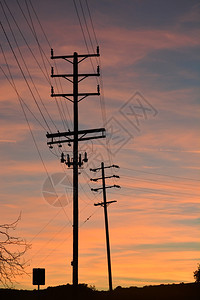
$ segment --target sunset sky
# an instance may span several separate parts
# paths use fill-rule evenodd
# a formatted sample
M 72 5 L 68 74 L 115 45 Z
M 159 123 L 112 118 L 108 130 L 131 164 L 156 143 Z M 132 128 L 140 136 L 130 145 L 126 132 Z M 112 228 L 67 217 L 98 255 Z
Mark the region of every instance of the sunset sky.
M 101 177 L 101 172 L 93 173 L 88 169 L 99 166 L 102 161 L 108 166 L 113 164 L 120 165 L 119 169 L 106 169 L 106 175 L 119 174 L 120 179 L 107 179 L 106 185 L 120 184 L 121 189 L 107 189 L 107 201 L 118 200 L 108 207 L 113 279 L 113 286 L 142 286 L 152 284 L 190 282 L 194 281 L 193 274 L 200 262 L 200 202 L 199 198 L 200 168 L 200 90 L 199 86 L 200 54 L 200 3 L 196 0 L 100 0 L 74 0 L 33 0 L 2 0 L 0 7 L 1 27 L 0 68 L 0 155 L 1 159 L 0 178 L 0 224 L 11 223 L 21 214 L 21 219 L 13 235 L 22 237 L 32 246 L 24 258 L 28 261 L 27 275 L 17 277 L 15 287 L 32 289 L 32 268 L 46 268 L 46 287 L 72 283 L 72 170 L 60 163 L 61 152 L 72 155 L 72 147 L 65 145 L 48 149 L 46 133 L 73 130 L 73 103 L 63 98 L 50 97 L 52 85 L 55 93 L 72 92 L 72 84 L 65 79 L 57 80 L 50 78 L 52 65 L 55 73 L 72 73 L 72 66 L 68 61 L 50 59 L 51 47 L 56 55 L 64 55 L 93 53 L 98 45 L 100 49 L 100 59 L 87 59 L 80 63 L 80 71 L 92 73 L 100 66 L 101 79 L 87 78 L 80 83 L 80 91 L 96 93 L 96 85 L 100 83 L 101 97 L 91 96 L 79 102 L 79 129 L 106 127 L 108 138 L 79 144 L 80 153 L 87 152 L 89 161 L 79 171 L 79 217 L 80 221 L 79 254 L 79 282 L 95 285 L 97 289 L 108 289 L 106 250 L 103 208 L 93 204 L 102 201 L 102 193 L 91 192 L 91 188 L 101 187 L 101 182 L 91 182 L 90 178 Z M 54 191 L 48 177 L 55 186 Z

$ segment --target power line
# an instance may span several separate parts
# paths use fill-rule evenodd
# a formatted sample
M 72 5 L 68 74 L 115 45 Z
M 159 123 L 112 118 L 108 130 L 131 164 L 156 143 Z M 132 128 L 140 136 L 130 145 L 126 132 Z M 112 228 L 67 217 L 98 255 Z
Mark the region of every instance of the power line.
M 170 195 L 177 195 L 192 196 L 198 196 L 197 194 L 195 194 L 197 195 L 188 193 L 176 192 L 164 192 L 161 190 L 148 188 L 136 187 L 132 187 L 124 186 L 123 184 L 123 188 L 129 189 L 137 191 L 147 192 L 159 194 Z
M 11 79 L 11 80 L 13 84 L 13 86 L 17 93 L 19 102 L 23 113 L 27 124 L 33 140 L 35 146 L 41 161 L 44 169 L 49 179 L 49 174 L 46 167 L 41 154 L 38 146 L 36 141 L 32 130 L 30 124 L 28 120 L 27 115 L 25 111 L 22 103 L 21 98 L 18 93 L 15 85 L 14 80 L 11 73 L 10 68 L 7 62 L 6 57 L 5 58 L 5 59 L 7 66 Z M 1 49 L 3 50 L 2 46 Z M 3 54 L 4 56 L 4 51 Z M 3 70 L 2 67 L 1 69 Z M 2 24 L 1 25 L 2 27 Z
M 9 83 L 15 91 L 18 97 L 23 104 L 23 106 L 24 104 L 26 108 L 31 114 L 43 129 L 46 130 L 46 129 L 41 123 L 30 109 L 21 96 L 19 95 L 18 90 L 17 90 L 15 85 L 10 81 L 8 77 L 0 65 L 1 70 L 8 81 Z
M 10 9 L 8 5 L 5 1 L 6 0 L 4 0 L 4 4 L 5 4 L 13 20 L 21 35 L 23 39 L 26 44 L 26 45 L 31 53 L 31 54 L 36 62 L 39 68 L 43 74 L 49 84 L 51 84 L 48 77 L 46 75 L 41 67 L 41 66 L 36 57 L 34 53 L 28 43 L 24 35 L 17 22 L 16 19 Z
M 41 110 L 40 106 L 39 106 L 32 90 L 29 83 L 21 66 L 17 57 L 13 48 L 7 35 L 2 23 L 0 23 L 1 26 L 7 41 L 10 47 L 14 57 L 20 70 L 23 77 L 33 98 L 38 109 L 46 125 L 50 132 L 51 132 L 51 130 L 44 116 L 44 115 Z M 14 36 L 14 33 L 13 36 L 15 40 L 16 40 Z M 13 30 L 10 27 L 11 31 Z M 4 11 L 3 7 L 2 8 Z M 22 54 L 21 55 L 23 58 Z
M 54 188 L 53 184 L 51 180 L 43 159 L 38 146 L 32 130 L 25 111 L 21 101 L 20 97 L 17 99 L 19 99 L 22 110 L 26 121 L 30 132 L 34 143 L 41 161 L 45 170 L 46 173 L 48 177 L 49 178 L 53 188 Z M 2 24 L 3 23 L 0 23 L 6 38 L 13 54 L 21 72 L 25 80 L 32 95 L 35 100 L 34 95 L 27 80 L 25 75 L 19 62 L 17 58 L 13 48 L 10 42 Z M 64 208 L 65 207 L 62 207 L 65 214 L 68 219 L 69 219 Z M 13 79 L 12 80 L 14 83 Z M 45 118 L 44 119 L 46 122 Z M 48 125 L 47 122 L 46 124 Z M 50 130 L 49 126 L 48 127 Z M 1 5 L 2 7 L 2 4 Z M 3 10 L 3 7 L 2 8 Z M 8 23 L 9 25 L 9 22 Z M 37 101 L 36 102 L 37 104 Z M 43 114 L 42 115 L 43 117 Z
M 46 120 L 36 99 L 28 81 L 23 70 L 19 61 L 13 48 L 4 28 L 2 23 L 1 22 L 1 26 L 3 30 L 4 34 L 9 45 L 16 61 L 18 66 L 25 81 L 33 98 L 38 109 L 48 129 L 51 131 L 49 126 Z M 14 40 L 18 50 L 21 58 L 23 62 L 30 79 L 41 101 L 42 104 L 43 102 L 35 85 L 31 75 L 29 71 L 26 63 L 21 51 L 18 43 L 16 39 L 10 23 L 7 16 L 2 4 L 1 2 L 1 6 L 5 17 L 9 27 Z
M 27 5 L 27 0 L 25 0 L 26 6 L 30 20 L 32 28 L 32 31 L 35 37 L 38 47 L 42 61 L 43 65 L 47 75 L 47 77 L 49 80 L 50 86 L 51 84 L 51 80 L 49 74 L 49 72 L 47 70 L 43 55 L 42 50 L 42 48 L 38 38 L 37 35 L 33 21 L 29 8 L 28 3 Z
M 35 115 L 31 110 L 23 99 L 20 95 L 14 82 L 14 80 L 11 73 L 10 68 L 7 61 L 2 45 L 0 43 L 0 47 L 6 64 L 11 80 L 10 80 L 5 72 L 1 66 L 0 65 L 1 70 L 3 73 L 5 77 L 16 93 L 18 97 L 18 100 L 19 98 L 21 102 L 22 100 L 23 106 L 24 104 L 26 108 L 31 114 L 41 127 L 45 130 L 46 130 L 46 129 Z
M 55 239 L 55 237 L 59 234 L 66 228 L 68 224 L 66 224 L 60 228 L 48 241 L 45 241 L 45 248 L 46 248 L 46 247 L 51 241 Z M 33 256 L 32 254 L 32 260 L 40 251 L 41 253 L 41 251 L 44 247 L 44 246 L 43 246 L 39 248 Z
M 30 0 L 30 4 L 33 11 L 37 20 L 41 30 L 50 49 L 52 48 L 52 47 L 46 33 L 45 32 L 44 27 L 43 29 L 42 23 L 41 23 L 37 13 L 36 10 L 35 10 L 31 0 Z M 71 123 L 71 128 L 72 126 L 72 119 L 70 114 L 69 111 L 66 101 L 64 103 L 67 111 L 68 117 Z M 65 117 L 65 121 L 67 125 L 68 129 L 69 127 L 66 116 L 65 111 L 65 110 L 62 105 L 62 101 L 61 103 L 61 107 L 62 107 L 61 113 L 62 111 Z M 60 78 L 58 78 L 59 83 L 61 90 L 61 91 L 63 94 L 63 90 Z M 56 61 L 54 61 L 54 65 L 57 73 L 58 73 L 58 69 L 57 66 Z M 56 79 L 55 80 L 56 86 L 59 91 Z M 57 101 L 56 100 L 57 109 L 59 105 Z M 58 108 L 59 112 L 60 114 L 60 111 Z M 49 63 L 51 66 L 50 62 Z
M 36 41 L 42 60 L 45 70 L 47 74 L 47 78 L 49 78 L 50 78 L 48 74 L 48 73 L 45 62 L 43 56 L 44 55 L 46 59 L 50 66 L 52 66 L 51 65 L 46 55 L 41 46 L 38 37 L 37 39 L 37 34 L 32 20 L 28 6 L 27 7 L 28 13 L 29 11 L 29 16 L 31 21 L 32 27 L 31 26 L 21 6 L 17 0 L 18 5 L 23 16 Z M 56 129 L 58 130 L 48 111 L 42 100 L 41 101 L 41 102 L 52 123 L 53 123 Z M 49 79 L 48 82 L 50 85 L 51 87 L 51 80 Z M 62 116 L 60 115 L 61 116 L 61 120 L 62 120 Z M 61 111 L 60 109 L 59 113 Z M 46 79 L 46 76 L 45 77 Z
M 88 54 L 90 52 L 89 49 L 88 45 L 84 31 L 80 16 L 78 10 L 78 8 L 76 4 L 75 0 L 73 0 L 74 5 L 77 16 L 81 30 L 85 44 Z
M 59 213 L 60 215 L 60 213 L 62 209 L 60 209 L 54 216 L 54 217 L 47 222 L 37 233 L 37 235 L 36 233 L 30 241 L 30 243 L 43 231 L 44 231 L 45 228 L 48 227 L 49 224 L 56 218 Z
M 81 1 L 82 0 L 79 0 L 80 5 L 84 21 L 87 32 L 91 46 L 92 47 L 92 51 L 95 52 L 93 44 L 89 30 L 86 19 L 83 7 Z
M 53 248 L 49 253 L 49 254 L 44 257 L 40 263 L 38 263 L 38 266 L 48 258 L 52 253 L 53 252 L 58 249 L 59 245 L 60 246 L 69 239 L 72 235 L 72 233 L 71 233 L 62 241 L 60 242 L 62 243 L 57 244 L 56 247 Z M 86 223 L 88 221 L 97 213 L 98 210 L 99 212 L 99 207 L 95 209 L 92 214 L 91 214 L 83 221 L 82 222 L 79 227 L 82 228 Z M 66 224 L 63 228 L 62 226 L 61 228 L 54 236 L 54 237 L 66 227 Z M 34 256 L 39 252 L 38 250 L 37 252 Z M 50 242 L 49 240 L 48 244 Z M 94 199 L 96 198 L 95 196 Z M 81 211 L 82 213 L 82 210 Z
M 140 199 L 148 199 L 161 202 L 166 201 L 164 202 L 170 203 L 168 202 L 173 201 L 173 204 L 175 200 L 176 201 L 177 196 L 175 195 L 168 195 L 170 196 L 170 200 L 169 198 L 166 199 L 162 197 L 163 198 L 159 197 L 162 195 L 160 194 L 156 194 L 151 197 L 145 195 L 137 194 L 136 196 L 131 193 L 127 194 L 119 192 L 119 194 L 117 191 L 117 195 L 122 195 L 120 196 L 127 197 L 133 199 L 135 200 L 133 201 L 136 201 Z M 112 191 L 109 191 L 109 193 L 116 195 L 116 193 Z M 188 203 L 191 203 L 191 199 L 188 199 Z M 180 200 L 179 198 L 178 200 Z M 182 198 L 181 199 L 182 201 Z
M 132 171 L 138 172 L 140 173 L 144 173 L 148 174 L 155 175 L 163 176 L 173 178 L 182 179 L 194 181 L 200 181 L 199 179 L 195 179 L 186 177 L 177 176 L 166 174 L 158 173 L 154 172 L 150 172 L 136 169 L 122 167 L 121 169 Z
M 37 37 L 37 35 L 34 29 L 34 26 L 31 26 L 23 10 L 21 5 L 20 4 L 18 0 L 16 0 L 20 10 L 30 30 L 32 34 L 35 39 L 38 46 L 42 54 L 42 56 L 43 54 L 45 58 L 49 65 L 51 66 L 50 60 L 48 59 L 44 50 L 43 50 Z M 48 75 L 47 75 L 48 77 L 50 76 Z
M 36 10 L 35 10 L 31 0 L 29 0 L 31 7 L 37 19 L 39 25 L 41 29 L 46 40 L 48 45 L 49 45 L 49 48 L 52 48 L 46 34 L 42 25 L 39 18 L 37 13 Z
M 104 92 L 102 76 L 102 72 L 101 71 L 100 82 L 101 91 L 100 98 L 100 104 L 102 116 L 103 124 L 105 127 L 107 123 L 106 111 L 105 108 L 105 103 Z M 86 40 L 86 36 L 84 33 L 84 31 L 80 16 L 78 12 L 78 8 L 75 2 L 75 0 L 73 0 L 76 12 L 79 22 L 83 36 L 86 46 L 86 47 L 89 52 L 88 48 L 89 48 Z M 90 20 L 92 27 L 93 33 L 95 38 L 96 44 L 98 47 L 97 37 L 95 32 L 91 14 L 88 3 L 86 0 L 86 5 L 88 12 Z M 93 48 L 93 45 L 90 33 L 88 27 L 84 12 L 82 4 L 81 5 L 81 0 L 79 0 L 83 16 L 85 23 L 86 29 L 88 33 L 89 38 L 92 46 Z M 106 144 L 107 153 L 110 165 L 114 164 L 113 163 L 112 161 L 110 147 L 107 137 L 105 142 Z M 99 61 L 100 69 L 102 69 L 101 66 L 101 59 L 99 56 Z M 94 71 L 94 67 L 92 63 L 92 65 Z
M 39 262 L 37 265 L 38 266 L 42 265 L 40 264 L 42 263 L 56 250 L 60 247 L 58 246 L 60 246 L 69 239 L 72 235 L 72 233 L 69 233 L 67 237 L 60 242 L 62 243 L 57 244 L 56 247 L 55 247 L 50 251 L 48 255 L 47 255 L 40 261 Z
M 170 187 L 172 187 L 184 189 L 192 189 L 197 185 L 188 184 L 186 183 L 178 183 L 179 185 L 176 185 L 166 184 L 167 182 L 170 183 L 170 181 L 164 181 L 164 183 L 160 181 L 153 179 L 140 178 L 133 176 L 127 176 L 123 175 L 123 178 L 126 179 L 130 180 L 139 181 L 142 183 L 143 182 L 147 182 L 152 183 L 158 185 Z M 185 187 L 185 186 L 186 185 L 190 186 L 189 187 Z M 185 185 L 183 186 L 179 186 L 181 185 L 179 184 L 183 185 Z
M 41 67 L 35 55 L 34 54 L 34 53 L 28 43 L 25 37 L 16 20 L 9 7 L 6 3 L 4 0 L 4 2 L 13 20 L 21 35 L 26 45 L 31 53 L 39 68 L 48 82 L 49 84 L 49 81 Z M 46 107 L 43 102 L 37 90 L 37 93 L 39 96 L 41 102 L 48 116 L 55 127 L 57 130 L 57 128 L 48 111 L 46 108 Z M 30 72 L 29 75 L 30 77 Z M 36 90 L 36 87 L 35 88 Z
M 42 60 L 46 73 L 49 74 L 48 73 L 44 59 L 44 58 L 45 57 L 50 66 L 51 66 L 50 62 L 47 57 L 44 51 L 43 50 L 38 38 L 37 35 L 33 22 L 28 5 L 27 8 L 31 22 L 32 25 L 30 25 L 28 20 L 21 6 L 17 0 L 18 5 L 23 16 L 36 41 Z M 63 124 L 64 129 L 66 129 L 65 124 L 65 122 L 67 122 L 67 120 L 65 121 L 63 117 L 63 110 L 64 112 L 63 106 L 62 109 L 61 109 L 57 101 L 56 102 L 57 108 L 62 122 Z M 57 130 L 58 130 L 49 113 L 42 100 L 42 104 L 50 119 L 54 125 L 56 129 Z M 49 78 L 49 82 L 50 86 L 52 86 L 51 81 Z M 48 77 L 50 76 L 49 75 L 47 75 Z M 67 127 L 68 129 L 68 124 Z M 44 55 L 44 57 L 42 56 Z M 62 106 L 62 102 L 61 105 Z
M 43 261 L 44 262 L 54 251 L 58 249 L 59 245 L 60 246 L 66 242 L 72 235 L 72 233 L 69 233 L 67 237 L 58 244 L 49 252 L 49 254 L 44 257 L 38 264 L 39 267 Z M 95 209 L 93 213 L 86 218 L 80 225 L 79 227 L 82 228 L 87 222 L 88 221 L 97 213 L 98 210 L 99 212 L 99 207 Z M 66 227 L 67 226 L 65 226 L 61 228 L 54 237 Z M 39 252 L 38 250 L 37 252 L 34 256 Z
M 49 72 L 47 70 L 46 65 L 44 61 L 43 54 L 41 50 L 42 48 L 41 46 L 38 38 L 37 35 L 32 18 L 30 12 L 29 8 L 27 4 L 27 0 L 25 0 L 26 6 L 27 6 L 27 10 L 29 15 L 32 27 L 35 38 L 38 45 L 38 46 L 42 60 L 44 66 L 47 74 L 49 74 Z M 67 121 L 65 117 L 64 116 L 64 110 L 62 101 L 60 102 L 61 106 L 61 109 L 60 107 L 57 101 L 56 100 L 56 104 L 61 118 L 61 120 L 63 124 L 63 126 L 65 130 L 69 129 L 68 123 L 67 125 L 66 127 L 65 121 L 67 124 Z M 50 82 L 50 83 L 52 87 L 51 80 Z
M 78 8 L 76 4 L 75 0 L 73 0 L 74 5 L 77 16 L 81 30 L 83 37 L 84 41 L 87 51 L 88 55 L 90 51 L 89 48 L 89 46 L 88 45 L 86 36 L 84 32 L 84 28 L 82 24 L 81 18 L 79 13 Z M 91 43 L 92 49 L 93 53 L 94 51 L 95 53 L 93 45 L 89 31 L 83 8 L 80 0 L 79 1 L 81 8 L 84 21 L 86 29 L 88 33 L 89 39 Z M 95 73 L 95 70 L 93 62 L 90 56 L 89 58 L 90 62 L 94 73 Z M 96 78 L 97 84 L 99 84 L 98 79 L 99 78 Z M 97 62 L 97 58 L 95 58 L 96 60 Z
M 89 7 L 88 2 L 89 1 L 85 0 L 88 12 L 91 24 L 94 36 L 96 43 L 97 46 L 98 44 L 98 42 L 97 37 L 95 32 L 93 23 L 90 11 Z

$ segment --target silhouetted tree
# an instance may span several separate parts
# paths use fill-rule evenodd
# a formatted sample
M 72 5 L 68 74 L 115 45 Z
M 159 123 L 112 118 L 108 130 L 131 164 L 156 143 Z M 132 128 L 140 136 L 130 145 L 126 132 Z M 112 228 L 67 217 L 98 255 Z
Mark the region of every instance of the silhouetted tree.
M 196 282 L 199 283 L 200 283 L 200 265 L 199 263 L 198 268 L 194 273 L 194 277 Z
M 0 225 L 0 283 L 4 285 L 3 286 L 7 287 L 12 284 L 15 279 L 16 276 L 19 275 L 26 273 L 25 270 L 26 263 L 22 258 L 22 257 L 28 249 L 30 246 L 25 240 L 19 237 L 15 237 L 11 235 L 11 231 L 16 229 L 18 223 L 21 217 L 21 214 L 16 221 L 12 223 Z

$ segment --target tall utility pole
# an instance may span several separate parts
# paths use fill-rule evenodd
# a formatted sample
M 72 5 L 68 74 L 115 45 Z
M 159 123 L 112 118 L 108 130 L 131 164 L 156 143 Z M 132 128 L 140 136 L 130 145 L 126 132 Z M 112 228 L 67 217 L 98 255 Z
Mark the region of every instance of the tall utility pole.
M 96 206 L 102 206 L 104 209 L 105 224 L 106 238 L 107 256 L 108 270 L 109 286 L 109 290 L 112 291 L 112 277 L 111 264 L 110 245 L 109 236 L 108 219 L 107 206 L 112 203 L 116 202 L 115 200 L 111 201 L 107 201 L 106 198 L 106 189 L 108 188 L 117 187 L 115 188 L 120 188 L 120 186 L 119 185 L 107 186 L 105 184 L 105 178 L 111 178 L 116 177 L 114 178 L 119 178 L 119 176 L 115 175 L 105 177 L 105 173 L 104 169 L 114 167 L 119 168 L 118 166 L 114 165 L 105 167 L 103 161 L 101 164 L 101 168 L 91 169 L 90 170 L 94 172 L 101 169 L 102 173 L 102 177 L 100 178 L 91 179 L 91 181 L 97 181 L 101 179 L 102 181 L 102 187 L 100 188 L 93 188 L 90 190 L 94 191 L 103 190 L 103 202 L 94 204 Z
M 65 163 L 69 167 L 73 166 L 73 258 L 72 262 L 73 272 L 73 285 L 76 287 L 78 284 L 78 237 L 79 219 L 78 196 L 78 168 L 82 166 L 84 162 L 88 162 L 87 153 L 84 154 L 84 158 L 82 158 L 82 154 L 79 155 L 78 142 L 92 139 L 103 138 L 105 137 L 105 129 L 101 128 L 85 130 L 79 130 L 78 125 L 78 103 L 88 96 L 100 95 L 99 86 L 97 86 L 97 92 L 93 93 L 80 93 L 78 88 L 79 82 L 90 76 L 100 76 L 99 70 L 99 66 L 97 66 L 97 73 L 93 74 L 84 73 L 79 75 L 78 69 L 78 65 L 84 60 L 89 57 L 96 57 L 100 56 L 99 52 L 99 48 L 97 46 L 97 53 L 95 54 L 78 55 L 75 51 L 73 55 L 58 56 L 54 56 L 53 49 L 51 49 L 51 59 L 63 59 L 73 65 L 73 74 L 54 74 L 54 70 L 52 67 L 51 73 L 51 77 L 61 77 L 66 79 L 73 84 L 73 93 L 66 93 L 58 94 L 54 93 L 53 86 L 51 89 L 51 97 L 63 97 L 69 101 L 73 102 L 74 122 L 74 131 L 51 133 L 47 133 L 47 138 L 51 140 L 46 143 L 51 149 L 54 144 L 59 144 L 60 147 L 63 143 L 73 143 L 73 158 L 70 158 L 69 154 L 62 152 L 61 157 L 61 163 Z M 95 136 L 94 133 L 99 133 L 99 135 Z

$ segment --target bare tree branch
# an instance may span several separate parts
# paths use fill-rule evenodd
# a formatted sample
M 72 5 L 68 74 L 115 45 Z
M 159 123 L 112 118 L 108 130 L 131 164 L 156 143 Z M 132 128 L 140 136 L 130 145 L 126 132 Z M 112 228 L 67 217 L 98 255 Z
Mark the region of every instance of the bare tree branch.
M 30 245 L 23 238 L 12 236 L 10 231 L 15 230 L 21 218 L 21 212 L 16 221 L 12 223 L 0 225 L 0 282 L 3 286 L 8 287 L 15 281 L 16 276 L 26 273 L 25 268 L 27 266 L 27 262 L 22 258 L 23 256 L 30 247 Z

